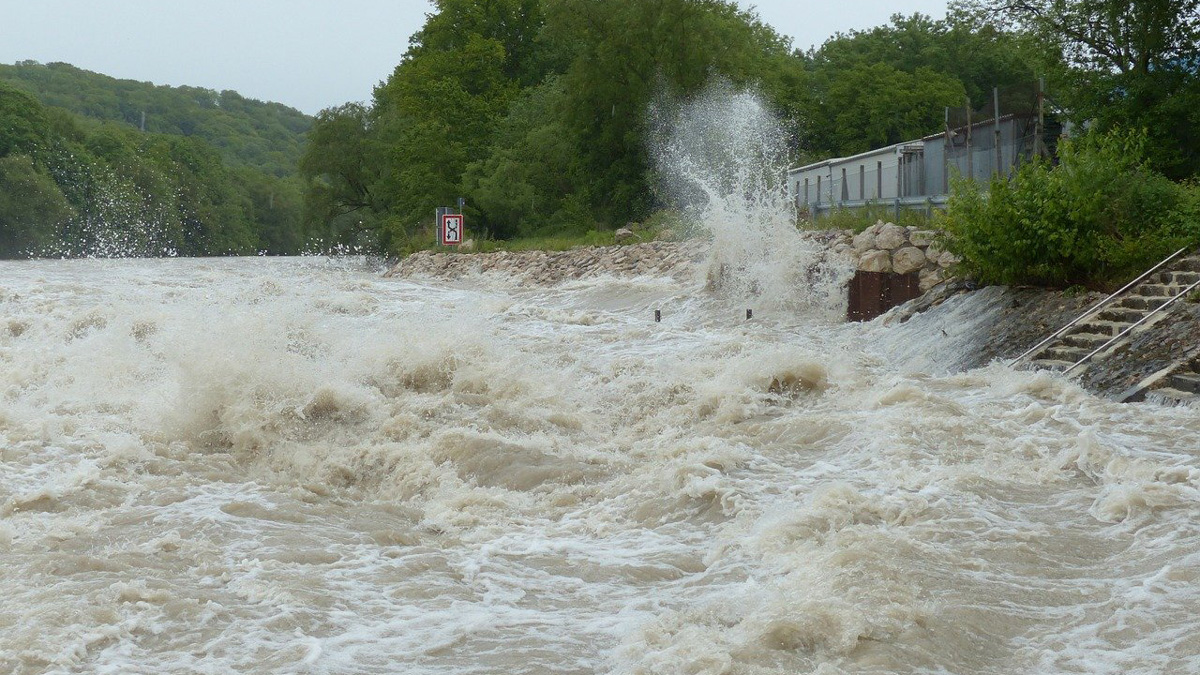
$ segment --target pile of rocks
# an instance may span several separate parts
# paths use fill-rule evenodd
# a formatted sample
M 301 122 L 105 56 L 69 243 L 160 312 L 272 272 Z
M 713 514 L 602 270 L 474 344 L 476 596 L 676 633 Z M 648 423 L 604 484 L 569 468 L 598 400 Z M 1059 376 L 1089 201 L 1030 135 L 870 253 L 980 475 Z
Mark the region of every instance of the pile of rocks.
M 920 291 L 925 292 L 950 278 L 950 269 L 960 261 L 950 252 L 942 250 L 936 240 L 937 232 L 879 222 L 853 237 L 847 233 L 841 242 L 834 245 L 834 252 L 850 255 L 855 261 L 860 271 L 906 274 L 915 272 L 919 274 Z
M 450 279 L 477 274 L 492 273 L 534 284 L 553 284 L 569 279 L 602 276 L 668 275 L 680 279 L 693 275 L 697 266 L 706 258 L 709 242 L 701 240 L 689 240 L 679 242 L 657 241 L 619 246 L 584 247 L 563 251 L 535 251 L 479 253 L 475 254 L 422 251 L 404 258 L 385 275 L 389 277 L 410 277 L 417 276 Z

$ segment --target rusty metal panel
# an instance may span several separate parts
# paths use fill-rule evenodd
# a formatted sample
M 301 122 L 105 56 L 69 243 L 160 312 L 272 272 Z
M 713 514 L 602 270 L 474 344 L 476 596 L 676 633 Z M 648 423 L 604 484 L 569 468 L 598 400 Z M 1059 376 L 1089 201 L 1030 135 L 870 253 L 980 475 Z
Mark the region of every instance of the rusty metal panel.
M 849 299 L 847 321 L 868 321 L 882 314 L 893 307 L 920 296 L 918 273 L 903 274 L 858 271 L 849 286 Z

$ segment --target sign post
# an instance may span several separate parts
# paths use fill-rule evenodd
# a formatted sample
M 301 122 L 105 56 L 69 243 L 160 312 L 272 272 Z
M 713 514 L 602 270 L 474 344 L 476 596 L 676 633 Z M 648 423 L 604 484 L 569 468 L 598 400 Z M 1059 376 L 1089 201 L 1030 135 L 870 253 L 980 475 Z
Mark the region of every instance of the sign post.
M 463 242 L 464 224 L 464 216 L 460 213 L 441 212 L 439 216 L 438 230 L 440 244 L 444 246 L 454 246 L 459 245 Z

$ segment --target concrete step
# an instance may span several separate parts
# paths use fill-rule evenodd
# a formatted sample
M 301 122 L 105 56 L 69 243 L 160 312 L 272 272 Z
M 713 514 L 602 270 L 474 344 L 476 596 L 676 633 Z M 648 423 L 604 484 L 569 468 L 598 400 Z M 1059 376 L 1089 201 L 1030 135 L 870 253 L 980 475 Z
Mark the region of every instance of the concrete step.
M 1065 346 L 1082 348 L 1090 351 L 1100 346 L 1113 337 L 1109 334 L 1102 334 L 1087 332 L 1080 332 L 1076 333 L 1071 333 L 1059 339 L 1059 344 Z
M 1133 294 L 1140 296 L 1173 296 L 1179 290 L 1171 291 L 1174 286 L 1169 280 L 1164 283 L 1156 283 L 1144 282 L 1133 289 Z
M 1168 284 L 1185 287 L 1200 281 L 1200 271 L 1181 271 L 1177 270 L 1165 274 L 1164 282 Z
M 1175 269 L 1163 271 L 1155 274 L 1143 281 L 1143 284 L 1176 285 L 1189 285 L 1200 279 L 1200 272 L 1187 270 Z
M 1172 296 L 1133 295 L 1124 298 L 1114 303 L 1113 307 L 1134 309 L 1141 310 L 1152 310 L 1156 309 L 1166 302 L 1170 300 Z
M 1057 344 L 1043 350 L 1039 355 L 1039 359 L 1047 359 L 1059 361 L 1064 361 L 1073 364 L 1089 354 L 1094 348 L 1086 348 L 1069 346 L 1060 344 Z
M 1119 307 L 1110 306 L 1101 311 L 1097 317 L 1101 320 L 1125 322 L 1131 324 L 1136 322 L 1146 315 L 1145 311 Z
M 1029 362 L 1037 368 L 1054 371 L 1061 371 L 1074 365 L 1075 361 L 1066 361 L 1049 358 L 1035 358 Z
M 1190 255 L 1180 259 L 1170 265 L 1171 270 L 1177 272 L 1200 272 L 1200 256 Z
M 1194 394 L 1200 394 L 1200 374 L 1188 371 L 1181 371 L 1171 375 L 1169 379 L 1169 386 L 1175 389 L 1182 391 L 1190 392 Z
M 1089 334 L 1102 335 L 1108 337 L 1112 337 L 1118 334 L 1132 324 L 1132 322 L 1116 321 L 1108 321 L 1095 319 L 1078 324 L 1071 334 Z
M 1192 405 L 1200 401 L 1200 396 L 1194 393 L 1180 390 L 1168 386 L 1154 389 L 1147 393 L 1147 400 L 1161 402 L 1168 405 Z

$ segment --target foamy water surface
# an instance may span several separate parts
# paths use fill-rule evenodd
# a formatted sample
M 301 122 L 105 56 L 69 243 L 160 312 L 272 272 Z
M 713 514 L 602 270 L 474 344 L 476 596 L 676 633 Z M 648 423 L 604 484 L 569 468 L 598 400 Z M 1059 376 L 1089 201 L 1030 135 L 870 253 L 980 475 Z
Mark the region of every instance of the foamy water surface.
M 438 283 L 386 280 L 359 261 L 314 259 L 3 262 L 0 286 L 0 673 L 1051 673 L 1200 672 L 1200 448 L 1200 410 L 1108 403 L 1053 375 L 988 368 L 953 374 L 936 364 L 955 362 L 971 340 L 942 321 L 986 312 L 986 299 L 959 298 L 900 327 L 839 324 L 837 306 L 762 309 L 747 323 L 742 301 L 711 297 L 697 280 L 595 278 L 546 289 L 485 277 Z

